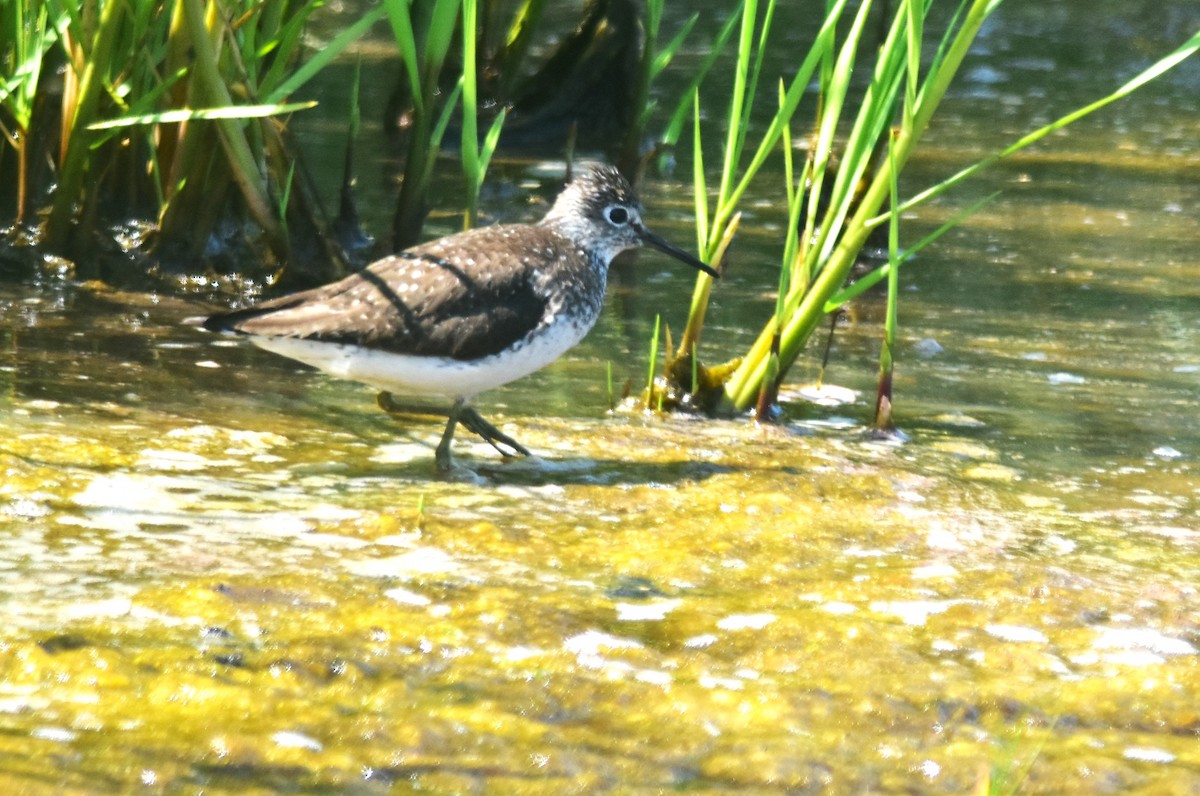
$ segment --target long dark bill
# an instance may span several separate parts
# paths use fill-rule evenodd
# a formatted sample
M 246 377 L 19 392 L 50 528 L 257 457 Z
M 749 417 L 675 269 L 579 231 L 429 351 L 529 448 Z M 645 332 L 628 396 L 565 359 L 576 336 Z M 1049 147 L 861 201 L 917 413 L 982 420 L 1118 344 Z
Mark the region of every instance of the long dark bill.
M 639 231 L 644 243 L 668 255 L 709 275 L 715 279 L 720 279 L 720 273 L 705 263 L 684 250 L 672 244 L 644 227 L 640 227 Z

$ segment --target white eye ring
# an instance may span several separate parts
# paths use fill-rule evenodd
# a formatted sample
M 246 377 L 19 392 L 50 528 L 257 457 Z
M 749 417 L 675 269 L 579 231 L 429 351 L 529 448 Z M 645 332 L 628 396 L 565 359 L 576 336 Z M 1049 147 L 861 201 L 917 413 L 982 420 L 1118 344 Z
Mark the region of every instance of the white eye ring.
M 628 209 L 620 205 L 613 205 L 606 208 L 604 215 L 607 221 L 616 226 L 623 226 L 630 222 L 632 215 Z

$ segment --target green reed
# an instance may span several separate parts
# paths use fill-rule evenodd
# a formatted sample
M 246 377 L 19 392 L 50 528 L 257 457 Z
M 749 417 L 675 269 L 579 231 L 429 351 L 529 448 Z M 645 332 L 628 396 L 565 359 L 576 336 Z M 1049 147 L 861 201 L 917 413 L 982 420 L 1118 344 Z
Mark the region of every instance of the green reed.
M 306 23 L 321 4 L 318 0 L 85 0 L 80 4 L 56 0 L 9 0 L 0 5 L 0 39 L 12 42 L 0 55 L 0 125 L 18 161 L 14 190 L 18 222 L 31 215 L 30 199 L 54 184 L 40 243 L 48 250 L 67 255 L 89 250 L 107 217 L 157 215 L 156 249 L 186 260 L 196 259 L 218 224 L 227 221 L 252 224 L 276 263 L 286 263 L 296 247 L 308 252 L 312 232 L 294 244 L 297 229 L 323 231 L 324 219 L 281 118 L 315 103 L 288 102 L 290 95 L 321 70 L 384 13 L 373 9 L 307 59 L 302 38 Z M 50 104 L 47 73 L 61 63 L 62 102 Z M 28 168 L 32 148 L 49 167 Z M 54 152 L 43 142 L 60 141 Z
M 34 145 L 33 114 L 44 63 L 51 49 L 58 41 L 67 23 L 67 16 L 62 9 L 53 10 L 47 5 L 16 1 L 0 3 L 0 40 L 8 43 L 0 52 L 0 74 L 4 78 L 0 85 L 0 106 L 6 113 L 0 115 L 0 132 L 17 158 L 15 222 L 19 225 L 25 221 L 29 207 L 31 150 Z
M 416 243 L 428 209 L 427 199 L 434 166 L 454 102 L 438 105 L 439 85 L 442 69 L 450 50 L 460 11 L 460 0 L 434 0 L 423 20 L 415 27 L 409 0 L 383 0 L 404 66 L 412 109 L 406 154 L 404 176 L 393 222 L 393 248 L 398 250 Z
M 647 0 L 644 7 L 642 48 L 632 105 L 636 114 L 632 123 L 627 127 L 618 151 L 617 162 L 621 172 L 632 176 L 638 172 L 643 159 L 642 146 L 646 131 L 656 107 L 651 95 L 651 87 L 654 81 L 669 65 L 689 35 L 699 18 L 699 13 L 693 13 L 684 24 L 668 42 L 660 48 L 658 44 L 663 13 L 664 0 Z
M 655 404 L 660 410 L 662 406 L 662 392 L 655 389 L 655 375 L 657 368 L 658 353 L 661 330 L 661 315 L 656 313 L 654 328 L 649 343 L 649 349 L 647 361 L 647 387 L 645 393 L 644 409 L 649 412 Z
M 888 267 L 884 331 L 880 354 L 880 363 L 874 423 L 876 431 L 885 432 L 894 431 L 893 404 L 894 355 L 898 312 L 900 251 L 899 238 L 899 214 L 889 213 L 888 230 Z M 889 142 L 888 153 L 890 167 L 889 195 L 890 207 L 894 209 L 899 203 L 898 171 L 894 166 L 894 147 Z
M 493 121 L 482 143 L 478 138 L 477 44 L 479 26 L 477 20 L 477 0 L 462 0 L 462 37 L 463 56 L 460 82 L 462 107 L 462 120 L 461 143 L 462 165 L 467 184 L 467 205 L 464 217 L 464 228 L 474 227 L 478 220 L 478 199 L 486 172 L 499 140 L 500 132 L 506 117 L 506 109 L 502 109 Z
M 940 194 L 989 165 L 1138 88 L 1200 49 L 1200 34 L 1117 91 L 1042 128 L 934 186 L 883 210 L 901 173 L 923 135 L 983 22 L 1000 6 L 1002 0 L 962 0 L 927 63 L 921 61 L 931 0 L 900 0 L 881 43 L 869 41 L 865 24 L 873 3 L 865 0 L 851 16 L 844 0 L 829 0 L 825 17 L 798 69 L 781 89 L 777 108 L 750 155 L 750 111 L 761 75 L 762 54 L 769 41 L 774 2 L 768 2 L 760 19 L 756 0 L 742 2 L 735 76 L 726 119 L 720 183 L 710 196 L 697 140 L 695 178 L 697 233 L 702 256 L 715 264 L 736 220 L 740 199 L 759 169 L 782 139 L 789 139 L 801 95 L 816 73 L 820 90 L 806 162 L 798 175 L 786 160 L 789 233 L 783 239 L 777 303 L 757 339 L 744 356 L 720 369 L 721 377 L 699 379 L 712 393 L 695 397 L 703 405 L 720 412 L 744 411 L 777 388 L 826 314 L 833 312 L 871 285 L 889 280 L 889 311 L 881 373 L 882 396 L 892 399 L 883 379 L 891 374 L 899 266 L 984 202 L 977 203 L 917 243 L 900 250 L 897 228 L 888 229 L 892 240 L 890 261 L 846 288 L 847 277 L 871 231 L 918 204 Z M 702 274 L 695 285 L 687 325 L 669 374 L 682 386 L 684 371 L 690 370 L 706 314 L 713 280 Z M 847 100 L 860 61 L 873 53 L 868 85 L 856 107 Z M 694 135 L 701 136 L 698 94 L 694 102 Z

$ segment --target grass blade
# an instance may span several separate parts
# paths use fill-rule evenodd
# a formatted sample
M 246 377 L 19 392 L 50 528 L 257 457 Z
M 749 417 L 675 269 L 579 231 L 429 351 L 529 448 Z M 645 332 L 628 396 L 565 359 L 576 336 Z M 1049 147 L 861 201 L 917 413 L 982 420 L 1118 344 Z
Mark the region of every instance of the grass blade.
M 193 120 L 231 120 L 261 118 L 286 114 L 315 107 L 316 100 L 296 103 L 277 104 L 239 105 L 200 109 L 183 109 L 156 113 L 131 115 L 92 123 L 85 129 L 94 130 L 105 130 L 143 125 L 177 123 Z
M 324 45 L 309 59 L 267 95 L 263 101 L 267 104 L 280 103 L 310 80 L 327 66 L 388 12 L 387 6 L 379 6 L 371 10 Z

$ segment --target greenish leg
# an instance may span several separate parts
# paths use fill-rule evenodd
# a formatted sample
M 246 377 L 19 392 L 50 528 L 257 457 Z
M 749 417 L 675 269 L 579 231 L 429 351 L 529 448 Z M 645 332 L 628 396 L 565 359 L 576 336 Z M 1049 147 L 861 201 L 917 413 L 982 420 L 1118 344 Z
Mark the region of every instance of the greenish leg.
M 481 417 L 475 409 L 465 405 L 465 400 L 459 398 L 454 404 L 450 411 L 448 423 L 436 451 L 436 460 L 439 471 L 446 471 L 450 469 L 451 456 L 450 447 L 455 429 L 458 424 L 479 436 L 504 456 L 531 456 L 531 452 L 518 442 Z M 434 407 L 403 403 L 387 391 L 379 393 L 377 401 L 380 408 L 392 415 L 441 414 L 444 410 L 439 407 Z
M 464 405 L 464 399 L 457 399 L 451 409 L 446 427 L 435 453 L 435 461 L 439 472 L 448 472 L 451 468 L 451 445 L 456 425 L 458 424 Z
M 505 434 L 480 416 L 473 407 L 462 407 L 459 416 L 459 420 L 464 427 L 481 437 L 503 455 L 508 456 L 518 455 L 525 456 L 530 456 L 531 452 L 511 437 Z M 511 451 L 506 451 L 501 445 L 508 447 Z

